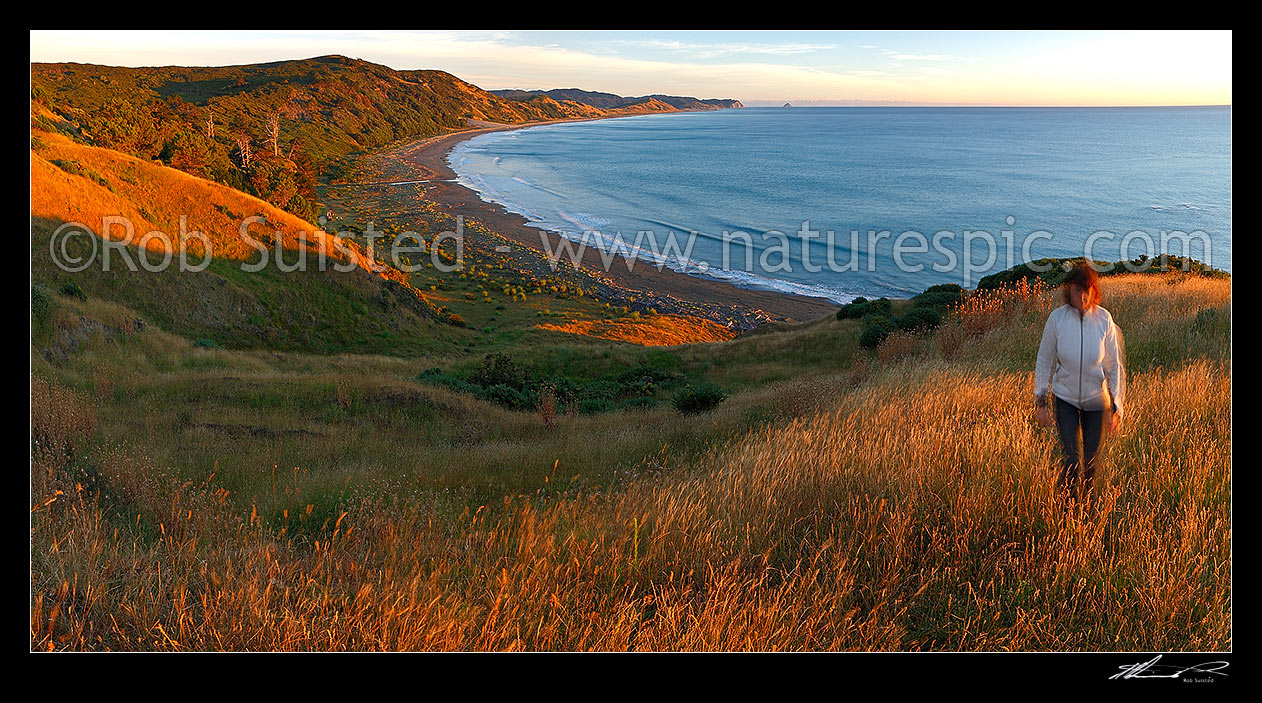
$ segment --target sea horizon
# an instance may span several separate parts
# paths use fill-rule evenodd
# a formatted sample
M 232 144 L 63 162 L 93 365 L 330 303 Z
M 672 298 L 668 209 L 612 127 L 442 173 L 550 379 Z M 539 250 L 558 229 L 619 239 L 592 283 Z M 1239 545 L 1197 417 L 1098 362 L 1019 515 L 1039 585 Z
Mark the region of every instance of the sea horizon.
M 809 114 L 780 107 L 753 107 L 553 124 L 478 135 L 456 145 L 446 157 L 461 185 L 567 240 L 691 275 L 727 281 L 740 287 L 848 301 L 857 295 L 907 297 L 933 284 L 954 282 L 972 288 L 981 277 L 1037 258 L 1082 256 L 1111 261 L 1164 254 L 1185 255 L 1230 272 L 1230 106 L 1088 107 L 874 106 L 807 106 Z

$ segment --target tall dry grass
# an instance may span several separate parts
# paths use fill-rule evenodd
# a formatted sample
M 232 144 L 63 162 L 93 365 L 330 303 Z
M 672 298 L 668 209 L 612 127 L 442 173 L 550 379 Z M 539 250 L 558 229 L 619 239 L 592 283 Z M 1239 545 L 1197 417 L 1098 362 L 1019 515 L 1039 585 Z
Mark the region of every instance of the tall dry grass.
M 1089 509 L 1066 512 L 1052 490 L 1058 449 L 1052 430 L 1038 428 L 1031 416 L 1032 374 L 1009 356 L 1037 342 L 1044 307 L 996 316 L 947 357 L 928 345 L 855 374 L 849 370 L 802 385 L 804 414 L 731 441 L 686 470 L 648 472 L 615 491 L 592 489 L 514 495 L 462 513 L 447 510 L 437 496 L 370 496 L 315 526 L 297 506 L 279 530 L 239 507 L 211 479 L 199 485 L 168 483 L 138 448 L 110 446 L 93 456 L 97 491 L 73 489 L 80 455 L 54 461 L 50 472 L 68 497 L 32 511 L 32 649 L 263 650 L 1207 650 L 1230 648 L 1230 370 L 1220 324 L 1230 317 L 1229 284 L 1184 280 L 1169 284 L 1109 283 L 1105 300 L 1135 349 L 1181 350 L 1181 363 L 1138 363 L 1130 378 L 1126 431 L 1107 444 Z M 75 422 L 50 422 L 52 446 L 75 439 Z M 295 497 L 308 477 L 292 475 Z

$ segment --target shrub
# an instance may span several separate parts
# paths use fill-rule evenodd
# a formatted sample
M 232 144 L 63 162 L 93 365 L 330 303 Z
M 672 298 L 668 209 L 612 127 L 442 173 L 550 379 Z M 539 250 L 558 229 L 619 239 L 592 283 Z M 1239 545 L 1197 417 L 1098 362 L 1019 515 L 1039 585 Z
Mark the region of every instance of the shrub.
M 839 309 L 836 316 L 838 320 L 866 318 L 878 315 L 890 316 L 892 309 L 892 303 L 887 297 L 869 301 L 861 297 Z
M 727 397 L 719 387 L 709 383 L 703 382 L 694 386 L 690 384 L 672 397 L 672 405 L 677 411 L 687 414 L 703 413 L 712 410 Z
M 880 345 L 897 327 L 894 323 L 887 315 L 877 315 L 872 317 L 867 328 L 863 332 L 860 337 L 859 342 L 861 346 L 867 349 L 874 349 Z
M 657 407 L 661 404 L 656 398 L 642 396 L 638 397 L 633 397 L 623 401 L 618 407 L 625 409 L 636 410 L 649 409 Z
M 911 299 L 914 307 L 921 308 L 929 308 L 944 311 L 960 300 L 964 293 L 964 289 L 957 284 L 941 284 L 932 286 Z
M 514 410 L 520 410 L 533 409 L 536 399 L 524 391 L 505 384 L 498 384 L 485 388 L 479 395 L 484 399 Z
M 112 192 L 116 192 L 114 186 L 104 177 L 94 171 L 87 171 L 87 176 L 93 181 L 99 185 L 106 188 Z
M 837 311 L 836 316 L 836 320 L 855 319 L 862 318 L 866 312 L 866 304 L 859 304 L 851 303 L 844 306 Z
M 627 396 L 651 396 L 655 394 L 658 386 L 676 379 L 678 374 L 666 372 L 659 369 L 644 366 L 640 366 L 623 372 L 617 377 L 618 395 Z
M 52 305 L 52 301 L 46 290 L 41 285 L 33 285 L 31 288 L 31 311 L 32 319 L 38 329 L 47 324 L 51 314 Z
M 590 397 L 579 401 L 578 406 L 578 412 L 585 414 L 592 414 L 614 410 L 614 405 L 608 398 L 602 397 Z
M 586 383 L 583 389 L 584 396 L 592 398 L 602 398 L 611 400 L 621 394 L 622 390 L 616 381 L 602 378 L 590 381 Z
M 510 356 L 500 353 L 486 355 L 480 365 L 469 377 L 469 381 L 474 384 L 486 388 L 499 385 L 504 385 L 516 390 L 521 390 L 530 385 L 530 375 L 528 370 L 515 363 Z
M 220 348 L 220 345 L 215 340 L 207 338 L 199 338 L 194 343 L 194 345 L 201 348 L 214 349 Z
M 857 297 L 849 303 L 841 307 L 836 314 L 836 319 L 840 320 L 847 319 L 858 319 L 863 317 L 868 313 L 869 307 L 869 301 L 863 297 Z
M 49 162 L 66 172 L 77 176 L 86 177 L 85 173 L 77 163 L 71 160 L 55 159 Z
M 918 330 L 933 330 L 941 324 L 941 315 L 929 307 L 914 308 L 905 315 L 896 320 L 896 326 L 901 330 L 907 331 Z
M 74 297 L 86 302 L 87 300 L 87 295 L 74 281 L 69 281 L 61 286 L 60 291 L 64 295 L 70 297 Z
M 480 387 L 469 383 L 459 378 L 445 374 L 423 378 L 423 382 L 445 387 L 457 392 L 478 396 L 483 389 Z

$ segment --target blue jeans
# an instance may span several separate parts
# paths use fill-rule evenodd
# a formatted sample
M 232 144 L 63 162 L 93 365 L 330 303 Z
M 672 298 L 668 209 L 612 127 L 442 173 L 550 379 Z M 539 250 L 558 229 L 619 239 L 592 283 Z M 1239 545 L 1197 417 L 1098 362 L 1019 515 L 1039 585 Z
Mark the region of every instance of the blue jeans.
M 1060 488 L 1069 499 L 1075 500 L 1089 493 L 1101 443 L 1104 415 L 1104 410 L 1092 411 L 1082 410 L 1059 398 L 1055 398 L 1055 414 L 1063 452 L 1062 470 L 1060 477 Z M 1081 437 L 1082 450 L 1080 455 L 1078 443 Z

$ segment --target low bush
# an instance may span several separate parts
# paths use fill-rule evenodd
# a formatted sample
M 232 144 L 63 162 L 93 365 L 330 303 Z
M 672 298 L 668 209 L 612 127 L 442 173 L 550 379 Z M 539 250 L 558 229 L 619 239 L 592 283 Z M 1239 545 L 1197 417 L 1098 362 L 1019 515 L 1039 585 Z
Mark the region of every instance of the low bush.
M 78 176 L 87 177 L 79 164 L 74 161 L 61 159 L 54 159 L 49 162 L 67 173 Z
M 682 413 L 689 414 L 703 413 L 714 409 L 726 398 L 726 394 L 718 387 L 705 381 L 694 386 L 690 384 L 673 396 L 672 401 L 673 408 Z
M 897 327 L 891 318 L 886 315 L 876 315 L 871 318 L 867 327 L 860 336 L 859 342 L 862 347 L 868 349 L 876 349 Z
M 513 410 L 538 410 L 543 396 L 548 396 L 559 414 L 568 411 L 575 411 L 589 414 L 616 410 L 620 408 L 651 408 L 663 404 L 672 392 L 684 385 L 686 378 L 683 373 L 659 367 L 678 363 L 678 358 L 670 354 L 653 354 L 648 358 L 654 365 L 642 362 L 630 368 L 593 378 L 571 378 L 565 375 L 565 365 L 547 364 L 532 368 L 519 364 L 508 355 L 496 353 L 485 356 L 478 366 L 466 373 L 446 372 L 436 367 L 427 369 L 415 376 L 418 382 L 445 387 L 458 392 L 469 394 Z M 706 395 L 714 395 L 704 388 L 698 402 L 704 403 Z
M 52 301 L 46 290 L 41 285 L 32 285 L 31 290 L 31 309 L 32 321 L 37 328 L 46 325 L 51 315 L 52 305 Z
M 600 397 L 591 397 L 582 399 L 578 403 L 577 408 L 580 413 L 587 414 L 594 414 L 602 412 L 607 412 L 615 409 L 614 405 L 608 398 Z
M 892 304 L 888 297 L 870 301 L 862 297 L 858 298 L 839 309 L 836 315 L 837 320 L 866 318 L 875 315 L 889 315 L 892 309 Z
M 926 331 L 935 329 L 941 324 L 942 316 L 935 309 L 924 307 L 918 307 L 911 310 L 905 315 L 897 319 L 895 323 L 898 328 L 905 331 L 920 330 Z
M 534 410 L 538 397 L 534 394 L 506 384 L 499 384 L 486 387 L 478 395 L 484 399 L 514 410 Z
M 523 390 L 531 386 L 530 375 L 529 371 L 515 362 L 509 355 L 498 353 L 486 355 L 478 368 L 473 371 L 468 380 L 473 384 L 487 388 L 498 385 L 504 385 L 517 390 Z
M 836 319 L 840 320 L 847 319 L 856 319 L 861 318 L 866 314 L 868 300 L 863 297 L 857 297 L 849 303 L 841 307 L 836 314 Z
M 943 312 L 959 301 L 964 294 L 964 289 L 957 284 L 940 284 L 931 287 L 911 299 L 913 306 L 917 308 L 928 308 Z
M 69 281 L 62 285 L 60 289 L 61 294 L 69 297 L 73 297 L 86 302 L 88 298 L 87 294 L 74 281 Z
M 662 402 L 655 398 L 646 396 L 639 396 L 630 398 L 620 403 L 618 408 L 635 410 L 648 409 L 654 408 L 660 406 Z

